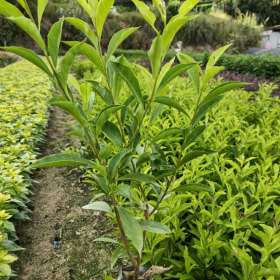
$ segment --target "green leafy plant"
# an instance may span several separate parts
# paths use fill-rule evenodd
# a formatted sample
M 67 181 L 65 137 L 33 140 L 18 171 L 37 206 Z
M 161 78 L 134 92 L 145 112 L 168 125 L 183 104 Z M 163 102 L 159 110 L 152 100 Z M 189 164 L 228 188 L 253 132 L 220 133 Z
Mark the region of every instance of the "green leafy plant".
M 174 65 L 174 58 L 166 62 L 165 58 L 176 34 L 181 28 L 195 17 L 187 15 L 199 1 L 183 1 L 177 14 L 167 22 L 164 1 L 153 1 L 153 5 L 162 22 L 162 31 L 156 26 L 157 17 L 150 7 L 140 0 L 133 0 L 134 4 L 155 33 L 155 37 L 148 53 L 151 70 L 130 62 L 123 57 L 114 55 L 119 45 L 139 28 L 133 27 L 123 29 L 113 35 L 105 52 L 101 46 L 104 23 L 114 3 L 112 0 L 77 1 L 92 20 L 91 25 L 77 18 L 61 19 L 52 26 L 45 41 L 40 33 L 40 22 L 48 1 L 38 1 L 37 17 L 30 14 L 28 18 L 16 7 L 3 0 L 0 4 L 0 11 L 30 36 L 45 55 L 45 60 L 31 50 L 18 47 L 6 47 L 2 49 L 18 54 L 33 63 L 48 75 L 52 81 L 58 94 L 52 99 L 52 104 L 59 107 L 71 115 L 76 121 L 75 133 L 88 152 L 62 153 L 48 156 L 39 160 L 33 164 L 32 168 L 42 168 L 52 166 L 84 166 L 92 171 L 91 183 L 99 192 L 84 209 L 104 212 L 116 225 L 115 237 L 101 237 L 95 241 L 111 242 L 117 246 L 113 254 L 113 264 L 120 258 L 128 260 L 130 265 L 123 270 L 131 270 L 133 279 L 166 271 L 162 268 L 155 270 L 152 265 L 143 273 L 141 269 L 150 239 L 154 236 L 169 235 L 171 230 L 162 218 L 161 204 L 172 194 L 176 194 L 182 186 L 178 183 L 182 175 L 182 167 L 198 158 L 215 152 L 209 149 L 197 150 L 192 147 L 205 128 L 201 123 L 209 111 L 223 98 L 225 92 L 242 87 L 242 83 L 222 83 L 208 91 L 208 85 L 223 68 L 214 65 L 229 46 L 217 50 L 210 57 L 205 70 L 202 70 L 198 63 L 187 55 L 178 54 L 179 63 Z M 171 83 L 175 78 L 184 73 L 188 74 L 192 82 L 193 94 L 196 100 L 192 108 L 185 108 L 172 94 Z M 70 72 L 77 54 L 85 55 L 98 68 L 99 78 L 88 77 L 80 83 Z M 172 109 L 187 120 L 186 125 L 181 127 L 168 125 L 155 135 L 148 133 L 151 125 L 163 112 L 167 114 Z M 76 41 L 65 42 L 71 47 L 62 58 L 58 58 L 62 31 L 64 21 L 68 22 L 85 34 L 85 40 L 80 42 Z M 146 76 L 142 81 L 138 76 L 139 71 Z M 29 15 L 29 9 L 27 4 L 22 7 Z M 129 95 L 123 95 L 124 89 L 128 89 Z M 193 185 L 194 190 L 199 186 Z

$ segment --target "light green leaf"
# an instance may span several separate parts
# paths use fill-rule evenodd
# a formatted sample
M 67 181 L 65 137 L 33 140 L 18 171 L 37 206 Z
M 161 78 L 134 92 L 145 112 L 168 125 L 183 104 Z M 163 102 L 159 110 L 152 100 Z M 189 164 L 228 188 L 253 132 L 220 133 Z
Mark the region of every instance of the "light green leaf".
M 101 38 L 104 24 L 109 13 L 114 3 L 114 0 L 99 0 L 97 7 L 96 14 L 96 29 L 98 37 Z
M 78 18 L 71 17 L 67 17 L 66 16 L 65 21 L 72 25 L 78 30 L 85 34 L 85 35 L 95 47 L 96 48 L 98 48 L 98 40 L 96 35 L 93 31 L 91 26 L 89 24 L 82 20 Z
M 166 105 L 174 108 L 183 113 L 187 116 L 188 116 L 187 112 L 184 109 L 176 100 L 170 97 L 166 96 L 159 96 L 155 98 L 154 102 Z
M 10 47 L 2 47 L 1 49 L 5 50 L 5 51 L 13 53 L 27 60 L 38 67 L 51 77 L 51 73 L 48 67 L 44 61 L 34 52 L 32 50 L 20 47 L 16 47 L 12 46 Z
M 42 17 L 46 8 L 46 7 L 48 4 L 48 0 L 38 0 L 37 5 L 37 9 L 38 23 L 39 29 L 40 29 Z
M 108 122 L 109 117 L 113 114 L 117 112 L 119 110 L 123 108 L 123 106 L 121 105 L 112 105 L 108 107 L 107 107 L 101 111 L 101 112 L 97 118 L 96 123 L 96 134 L 99 135 L 100 135 L 101 132 L 104 125 L 107 120 Z
M 135 217 L 130 214 L 125 208 L 119 207 L 117 208 L 120 218 L 126 237 L 131 241 L 133 245 L 136 249 L 138 251 L 139 255 L 141 255 L 144 241 L 143 240 L 143 232 L 142 228 L 139 223 L 135 218 Z
M 153 4 L 155 8 L 156 7 L 160 14 L 162 21 L 164 24 L 165 26 L 166 22 L 166 8 L 164 0 L 153 0 Z
M 170 234 L 171 232 L 168 226 L 167 226 L 155 221 L 148 221 L 146 220 L 141 222 L 141 225 L 144 231 L 146 231 L 159 234 Z
M 33 169 L 37 168 L 58 167 L 68 167 L 85 166 L 89 166 L 93 165 L 93 162 L 89 160 L 82 158 L 80 154 L 79 153 L 71 152 L 65 152 L 63 153 L 55 154 L 47 156 L 44 157 L 38 160 L 30 166 Z
M 88 4 L 87 0 L 77 0 L 77 1 L 79 4 L 91 19 L 93 19 L 95 15 L 95 13 L 90 4 Z
M 33 17 L 29 6 L 26 0 L 17 0 L 17 1 L 23 8 L 26 12 L 28 16 L 32 19 L 33 19 Z
M 153 76 L 156 77 L 159 72 L 163 58 L 162 45 L 162 37 L 163 36 L 159 35 L 153 40 L 150 50 L 148 51 L 148 55 L 152 70 Z
M 106 202 L 102 201 L 95 201 L 93 202 L 92 202 L 87 205 L 82 207 L 83 209 L 88 210 L 100 211 L 104 212 L 111 213 L 112 211 L 111 207 Z
M 55 67 L 56 67 L 58 58 L 60 45 L 61 39 L 62 30 L 63 26 L 63 19 L 60 19 L 60 20 L 53 24 L 48 34 L 48 53 L 51 57 Z
M 114 53 L 123 41 L 125 40 L 132 34 L 138 30 L 138 28 L 134 27 L 130 27 L 132 28 L 126 28 L 119 31 L 113 35 L 109 43 L 106 56 L 106 60 L 109 60 L 110 58 Z
M 188 14 L 200 1 L 201 0 L 185 0 L 182 4 L 179 9 L 179 14 L 180 16 L 184 16 Z
M 146 5 L 143 1 L 137 0 L 132 0 L 132 1 L 135 5 L 147 23 L 157 32 L 157 28 L 156 30 L 155 25 L 156 17 L 147 4 Z
M 29 19 L 23 16 L 19 17 L 9 17 L 9 19 L 22 29 L 25 32 L 35 41 L 40 48 L 40 49 L 44 50 L 46 49 L 44 40 L 43 39 L 38 29 L 34 23 Z
M 5 0 L 1 0 L 0 3 L 0 14 L 1 14 L 7 17 L 22 17 L 23 15 L 21 11 L 14 5 L 10 3 Z
M 220 58 L 225 52 L 227 50 L 231 47 L 231 44 L 224 46 L 220 48 L 213 52 L 210 56 L 207 64 L 206 69 L 209 67 L 213 66 L 217 63 Z

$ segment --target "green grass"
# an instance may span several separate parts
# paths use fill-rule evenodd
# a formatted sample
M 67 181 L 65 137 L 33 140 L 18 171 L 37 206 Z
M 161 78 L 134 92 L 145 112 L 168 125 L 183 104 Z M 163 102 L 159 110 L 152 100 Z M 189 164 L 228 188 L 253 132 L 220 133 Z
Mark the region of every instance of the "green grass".
M 15 240 L 15 229 L 10 219 L 25 219 L 29 213 L 26 205 L 30 193 L 28 176 L 24 171 L 31 161 L 35 159 L 39 142 L 42 138 L 47 122 L 47 117 L 48 101 L 51 95 L 50 90 L 50 85 L 45 75 L 39 70 L 27 62 L 17 62 L 0 70 L 0 175 L 0 276 L 5 276 L 11 273 L 8 263 L 14 259 L 8 255 L 8 251 L 16 249 L 16 246 L 8 242 Z

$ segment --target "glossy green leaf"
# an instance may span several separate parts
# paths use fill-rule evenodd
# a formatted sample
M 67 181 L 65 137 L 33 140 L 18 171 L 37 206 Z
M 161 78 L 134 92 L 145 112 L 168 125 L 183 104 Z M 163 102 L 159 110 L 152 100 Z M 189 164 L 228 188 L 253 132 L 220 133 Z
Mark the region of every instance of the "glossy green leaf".
M 173 67 L 166 73 L 162 79 L 158 88 L 159 91 L 166 87 L 171 81 L 181 74 L 188 70 L 196 64 L 179 64 Z
M 132 1 L 135 5 L 145 20 L 152 28 L 156 30 L 155 25 L 156 17 L 147 4 L 146 5 L 143 1 L 137 0 L 132 0 Z
M 93 165 L 93 162 L 89 160 L 82 158 L 80 154 L 79 153 L 71 152 L 66 152 L 62 153 L 46 156 L 38 160 L 30 166 L 33 169 L 39 168 L 56 167 L 68 167 L 85 166 L 89 166 Z
M 118 172 L 118 170 L 121 165 L 121 164 L 126 157 L 130 154 L 130 151 L 124 150 L 122 151 L 121 151 L 111 158 L 108 165 L 108 169 L 107 172 L 111 179 L 115 178 Z
M 167 226 L 155 221 L 143 221 L 142 220 L 141 225 L 144 231 L 150 232 L 158 234 L 170 234 L 171 232 L 168 226 Z
M 137 173 L 131 173 L 129 174 L 128 174 L 119 178 L 119 181 L 135 181 L 141 183 L 145 183 L 150 184 L 155 183 L 155 178 L 152 176 L 147 174 Z
M 124 107 L 121 105 L 112 105 L 108 107 L 107 107 L 101 111 L 101 112 L 97 118 L 96 123 L 96 134 L 99 135 L 100 135 L 101 132 L 104 125 L 107 120 L 108 122 L 108 120 L 110 116 L 118 111 Z
M 39 29 L 40 29 L 42 17 L 46 8 L 48 4 L 48 0 L 38 0 L 37 5 L 37 13 L 38 23 Z
M 202 150 L 195 150 L 187 153 L 180 161 L 177 166 L 177 168 L 178 168 L 191 161 L 204 155 L 207 155 L 215 152 L 211 150 L 206 150 L 200 149 Z
M 120 147 L 123 143 L 121 134 L 119 128 L 113 123 L 108 121 L 104 124 L 103 128 L 103 132 L 106 136 L 109 140 L 110 139 L 113 144 Z
M 112 212 L 112 210 L 108 203 L 107 203 L 103 201 L 96 201 L 89 203 L 89 204 L 82 207 L 83 209 L 87 210 L 91 210 L 104 212 L 108 213 Z
M 16 47 L 12 46 L 10 47 L 2 47 L 1 49 L 5 50 L 5 51 L 13 53 L 27 60 L 38 67 L 51 77 L 51 73 L 48 67 L 44 61 L 34 52 L 32 50 L 20 47 Z
M 35 41 L 40 48 L 40 49 L 44 50 L 46 49 L 44 40 L 43 39 L 38 29 L 34 23 L 29 19 L 25 17 L 21 16 L 22 17 L 9 17 L 9 19 L 22 29 L 25 32 Z
M 5 16 L 8 17 L 22 17 L 23 15 L 21 11 L 14 5 L 5 0 L 1 0 L 0 3 L 0 14 Z
M 90 41 L 95 47 L 96 48 L 98 48 L 98 40 L 96 35 L 93 31 L 93 27 L 92 27 L 86 22 L 78 18 L 71 17 L 67 17 L 66 16 L 65 21 L 72 25 L 78 30 L 82 32 Z
M 114 3 L 114 0 L 99 0 L 97 7 L 96 14 L 96 29 L 98 37 L 101 38 L 104 24 L 109 13 Z
M 110 58 L 121 44 L 124 40 L 125 40 L 132 34 L 138 30 L 138 28 L 132 27 L 130 28 L 126 28 L 119 31 L 114 34 L 111 39 L 108 46 L 106 57 L 107 60 L 111 59 Z
M 124 232 L 126 236 L 131 242 L 140 255 L 141 255 L 142 250 L 144 241 L 143 240 L 143 232 L 142 228 L 139 223 L 135 218 L 135 217 L 130 214 L 126 209 L 122 207 L 118 207 L 118 211 L 122 225 Z
M 53 24 L 48 34 L 48 53 L 51 57 L 55 67 L 56 67 L 58 58 L 60 45 L 61 41 L 61 37 L 63 25 L 63 19 L 60 19 L 60 20 Z
M 175 99 L 167 96 L 157 96 L 154 101 L 154 102 L 166 105 L 174 108 L 188 116 L 187 112 L 184 109 Z
M 130 68 L 119 63 L 113 63 L 113 66 L 117 72 L 126 83 L 132 93 L 138 101 L 140 104 L 144 106 L 144 103 L 140 87 L 138 80 L 135 75 L 131 70 Z

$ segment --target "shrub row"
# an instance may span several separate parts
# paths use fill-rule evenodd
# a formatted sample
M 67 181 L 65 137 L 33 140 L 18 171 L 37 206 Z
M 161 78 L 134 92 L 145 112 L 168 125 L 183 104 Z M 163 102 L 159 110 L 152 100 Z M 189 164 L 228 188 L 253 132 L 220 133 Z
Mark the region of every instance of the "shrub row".
M 38 69 L 26 62 L 19 62 L 0 69 L 0 169 L 0 278 L 11 275 L 11 271 L 10 264 L 17 258 L 11 253 L 19 249 L 15 244 L 16 237 L 15 228 L 13 224 L 13 220 L 20 220 L 28 217 L 29 211 L 27 207 L 30 183 L 28 177 L 24 172 L 25 169 L 35 157 L 38 145 L 42 138 L 47 122 L 47 113 L 48 101 L 50 97 L 49 83 L 44 75 Z

